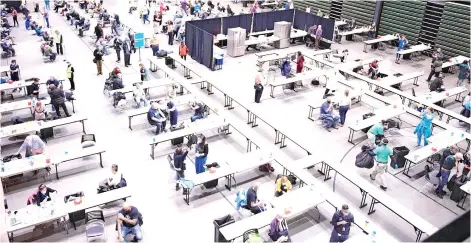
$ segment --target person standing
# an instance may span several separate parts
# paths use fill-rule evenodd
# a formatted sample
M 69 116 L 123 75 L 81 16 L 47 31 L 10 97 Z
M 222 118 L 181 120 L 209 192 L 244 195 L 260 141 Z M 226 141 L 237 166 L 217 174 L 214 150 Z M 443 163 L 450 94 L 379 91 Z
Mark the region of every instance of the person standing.
M 122 44 L 123 44 L 121 40 L 119 38 L 115 38 L 114 43 L 114 48 L 116 52 L 117 58 L 116 62 L 118 62 L 119 63 L 121 59 L 120 60 L 121 54 Z
M 15 8 L 12 7 L 11 9 L 11 13 L 13 20 L 13 22 L 15 27 L 19 27 L 18 18 L 18 13 Z
M 341 206 L 341 210 L 335 212 L 330 223 L 333 225 L 333 228 L 329 242 L 333 243 L 342 242 L 346 241 L 348 238 L 350 230 L 350 228 L 354 222 L 354 217 L 349 211 L 349 207 L 345 204 Z
M 443 199 L 443 195 L 446 194 L 443 190 L 443 188 L 448 182 L 449 177 L 452 169 L 456 167 L 456 163 L 464 159 L 462 153 L 459 153 L 459 152 L 454 155 L 450 155 L 446 157 L 444 161 L 440 171 L 439 174 L 441 178 L 440 182 L 435 191 L 436 195 L 441 199 Z
M 442 64 L 443 66 L 442 58 L 437 56 L 432 64 L 431 71 L 426 81 L 429 82 L 431 81 L 432 76 L 439 77 L 440 73 L 442 70 Z
M 299 50 L 298 52 L 297 65 L 296 69 L 296 73 L 301 73 L 303 69 L 304 65 L 304 62 L 305 60 L 303 56 Z
M 176 127 L 178 120 L 178 109 L 177 111 L 176 106 L 172 100 L 169 100 L 167 103 L 167 109 L 169 113 L 169 118 L 171 127 Z
M 61 33 L 57 30 L 55 30 L 55 38 L 54 40 L 56 44 L 57 54 L 62 55 L 63 55 L 63 37 Z
M 68 80 L 69 80 L 71 86 L 70 90 L 74 91 L 75 89 L 74 76 L 74 72 L 75 72 L 74 68 L 69 61 L 68 63 L 67 61 L 67 72 L 66 70 Z
M 344 93 L 339 102 L 339 108 L 340 122 L 340 126 L 342 126 L 345 124 L 346 114 L 350 108 L 351 106 L 351 98 L 349 95 L 349 91 L 347 88 L 344 92 Z
M 196 151 L 195 166 L 196 170 L 196 174 L 202 173 L 205 171 L 204 168 L 205 162 L 206 164 L 207 157 L 209 150 L 208 144 L 206 144 L 206 140 L 205 136 L 201 134 L 202 135 L 199 135 L 197 144 L 195 149 Z
M 130 49 L 135 53 L 136 53 L 135 42 L 134 32 L 130 29 L 128 31 L 128 36 L 130 43 Z
M 261 82 L 260 76 L 257 76 L 256 78 L 254 87 L 255 91 L 255 102 L 257 103 L 261 103 L 261 98 L 263 91 L 264 88 Z
M 45 4 L 45 8 L 46 10 L 50 10 L 50 0 L 44 0 Z
M 179 50 L 179 54 L 182 59 L 186 60 L 186 57 L 189 50 L 185 43 L 183 41 L 180 43 Z
M 96 38 L 95 45 L 103 36 L 103 30 L 100 23 L 97 23 L 97 24 L 94 31 L 96 36 Z
M 153 56 L 157 56 L 159 51 L 159 42 L 157 36 L 158 35 L 153 35 L 153 39 L 152 37 L 150 45 L 153 55 Z
M 49 85 L 48 94 L 50 95 L 51 103 L 54 107 L 55 112 L 56 110 L 57 117 L 61 117 L 60 111 L 59 108 L 62 107 L 66 116 L 69 117 L 70 117 L 70 115 L 65 104 L 65 98 L 64 91 L 58 88 L 53 84 L 51 84 Z
M 149 81 L 150 79 L 149 71 L 148 70 L 144 65 L 145 64 L 141 63 L 139 64 L 140 68 L 140 75 L 141 81 Z
M 395 63 L 398 64 L 400 64 L 399 61 L 401 55 L 398 53 L 399 51 L 403 51 L 407 45 L 408 44 L 408 40 L 407 40 L 405 35 L 401 35 L 401 36 L 398 41 L 398 51 L 396 54 L 396 59 Z
M 102 75 L 102 64 L 103 52 L 102 47 L 100 44 L 94 51 L 93 56 L 94 54 L 94 60 L 96 64 L 97 70 L 97 76 L 100 75 Z
M 123 49 L 124 57 L 125 67 L 127 67 L 131 65 L 130 63 L 131 49 L 131 45 L 129 39 L 126 38 L 124 42 L 123 43 Z
M 20 68 L 16 61 L 17 60 L 12 60 L 10 64 L 10 79 L 15 82 L 18 81 L 19 81 L 20 72 Z M 13 89 L 13 93 L 14 92 L 18 90 L 20 93 L 22 89 L 15 89 L 17 88 Z
M 435 74 L 435 70 L 434 65 L 436 60 L 440 59 L 440 61 L 443 57 L 443 55 L 441 49 L 442 48 L 437 48 L 436 51 L 434 51 L 432 55 L 431 70 L 430 74 L 427 80 L 427 82 L 430 82 L 432 75 Z
M 173 40 L 174 36 L 173 29 L 173 25 L 172 21 L 168 21 L 167 23 L 168 29 L 168 33 L 167 31 L 168 37 L 168 45 L 173 45 Z
M 376 162 L 377 162 L 374 170 L 370 176 L 371 180 L 375 180 L 377 175 L 379 175 L 381 182 L 380 188 L 386 191 L 387 189 L 386 174 L 388 163 L 389 158 L 393 153 L 392 149 L 388 147 L 388 139 L 384 138 L 381 143 L 377 148 L 375 148 L 373 152 L 375 153 L 376 157 Z
M 318 25 L 316 32 L 315 48 L 317 50 L 319 49 L 319 45 L 322 38 L 322 32 L 323 34 L 322 27 L 321 25 Z
M 46 9 L 43 14 L 44 19 L 45 19 L 47 29 L 48 28 L 50 28 L 49 19 L 49 15 Z
M 180 188 L 180 183 L 179 185 L 178 180 L 182 179 L 185 177 L 184 174 L 185 168 L 186 170 L 185 160 L 189 152 L 187 148 L 183 149 L 182 147 L 178 147 L 175 152 L 174 155 L 174 166 L 176 170 L 176 182 L 177 180 L 176 186 L 176 190 L 177 192 Z
M 432 120 L 433 120 L 435 116 L 433 113 L 434 112 L 433 108 L 429 107 L 423 112 L 421 122 L 417 125 L 415 131 L 414 129 L 414 134 L 417 134 L 417 146 L 421 145 L 422 136 L 424 139 L 424 146 L 428 146 L 428 142 L 427 139 L 431 136 L 432 132 Z
M 380 121 L 382 122 L 377 123 L 370 128 L 367 133 L 367 136 L 370 141 L 370 147 L 375 147 L 376 145 L 376 140 L 380 140 L 381 139 L 384 137 L 384 124 L 387 122 L 384 120 Z
M 457 86 L 465 86 L 465 80 L 469 77 L 470 73 L 470 68 L 468 64 L 468 60 L 464 60 L 464 62 L 463 63 L 459 65 L 459 70 Z
M 143 24 L 146 24 L 146 20 L 149 24 L 150 22 L 149 18 L 150 12 L 149 8 L 146 7 L 143 12 Z

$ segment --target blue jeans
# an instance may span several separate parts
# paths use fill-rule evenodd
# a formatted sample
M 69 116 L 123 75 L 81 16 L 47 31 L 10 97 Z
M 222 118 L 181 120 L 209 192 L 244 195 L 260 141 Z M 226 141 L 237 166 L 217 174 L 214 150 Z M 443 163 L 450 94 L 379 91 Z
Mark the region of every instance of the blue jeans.
M 330 238 L 329 242 L 333 243 L 342 242 L 346 241 L 348 239 L 348 235 L 344 235 L 340 234 L 340 236 L 335 229 L 333 229 L 331 234 L 331 238 Z
M 427 140 L 429 138 L 422 132 L 418 132 L 417 135 L 417 145 L 421 145 L 422 136 L 424 139 L 424 146 L 427 146 L 429 144 Z
M 123 225 L 121 228 L 121 233 L 123 238 L 127 235 L 131 233 L 135 235 L 135 239 L 138 241 L 142 240 L 142 233 L 139 224 L 137 224 L 133 227 L 127 227 Z
M 339 107 L 340 123 L 342 125 L 344 125 L 347 111 L 349 110 L 349 106 L 347 105 L 345 106 L 341 106 Z
M 45 8 L 46 10 L 50 10 L 50 2 L 49 1 L 45 1 Z
M 205 162 L 206 164 L 207 157 L 196 157 L 195 160 L 195 164 L 196 174 L 203 173 L 205 171 L 204 168 Z
M 152 53 L 153 51 L 153 56 L 157 56 L 157 55 L 159 51 L 159 45 L 151 45 Z
M 202 119 L 203 117 L 203 115 L 201 114 L 195 114 L 195 115 L 191 117 L 191 122 L 193 122 L 199 119 Z
M 448 182 L 448 181 L 451 171 L 443 169 L 440 171 L 441 179 L 441 180 L 438 186 L 435 191 L 437 193 L 441 193 L 443 192 L 443 188 Z

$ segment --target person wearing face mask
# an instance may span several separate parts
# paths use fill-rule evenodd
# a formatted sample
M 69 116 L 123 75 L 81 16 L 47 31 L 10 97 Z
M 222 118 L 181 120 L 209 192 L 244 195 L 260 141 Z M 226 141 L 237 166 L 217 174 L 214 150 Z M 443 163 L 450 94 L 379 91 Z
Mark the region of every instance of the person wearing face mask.
M 417 125 L 415 131 L 414 129 L 414 134 L 418 135 L 417 136 L 417 146 L 421 145 L 422 136 L 424 139 L 424 146 L 428 146 L 428 142 L 427 139 L 431 136 L 432 132 L 432 121 L 435 117 L 433 108 L 429 107 L 423 112 L 421 122 Z
M 255 102 L 257 103 L 261 103 L 261 99 L 264 87 L 263 86 L 261 83 L 261 79 L 260 76 L 257 76 L 256 78 L 254 87 L 255 91 Z
M 325 129 L 330 132 L 332 128 L 336 129 L 340 119 L 340 117 L 334 113 L 333 108 L 334 110 L 333 105 L 330 98 L 327 98 L 325 102 L 322 105 L 319 119 L 323 121 Z
M 95 49 L 93 53 L 94 57 L 94 62 L 96 63 L 97 71 L 97 76 L 100 75 L 102 75 L 102 65 L 103 51 L 103 47 L 100 45 L 98 45 L 96 49 Z
M 348 205 L 344 204 L 340 210 L 334 213 L 334 214 L 330 223 L 333 225 L 333 228 L 329 242 L 343 242 L 347 240 L 349 235 L 350 229 L 350 228 L 354 222 L 354 216 L 349 212 L 349 208 Z
M 208 144 L 206 144 L 206 140 L 205 136 L 201 134 L 198 138 L 198 141 L 196 147 L 196 155 L 195 162 L 196 174 L 202 173 L 205 171 L 204 168 L 205 162 L 206 164 L 207 157 L 209 150 Z
M 276 216 L 271 222 L 269 232 L 268 234 L 272 241 L 277 242 L 291 242 L 288 231 L 288 225 L 285 218 L 285 213 L 283 212 L 279 212 Z
M 57 195 L 57 191 L 48 187 L 44 184 L 40 184 L 38 188 L 38 191 L 33 198 L 34 198 L 34 202 L 39 206 L 44 201 L 51 201 L 51 197 L 50 194 L 52 193 L 56 193 Z

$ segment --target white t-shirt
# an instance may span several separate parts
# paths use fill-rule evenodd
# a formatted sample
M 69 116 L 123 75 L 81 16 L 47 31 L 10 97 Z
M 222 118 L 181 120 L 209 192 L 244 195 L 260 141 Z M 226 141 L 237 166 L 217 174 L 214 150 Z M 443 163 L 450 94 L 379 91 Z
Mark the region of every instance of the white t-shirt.
M 343 94 L 342 94 L 340 99 L 339 102 L 339 106 L 351 106 L 351 96 L 346 96 Z
M 121 180 L 121 174 L 119 173 L 112 174 L 114 173 L 112 173 L 110 177 L 108 179 L 108 185 L 111 186 L 115 186 L 119 184 Z

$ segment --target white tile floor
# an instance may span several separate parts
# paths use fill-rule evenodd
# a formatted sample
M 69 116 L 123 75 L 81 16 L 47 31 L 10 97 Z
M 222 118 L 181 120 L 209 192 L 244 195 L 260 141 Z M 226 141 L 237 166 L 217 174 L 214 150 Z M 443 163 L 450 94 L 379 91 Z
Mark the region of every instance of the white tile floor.
M 73 63 L 76 73 L 76 109 L 78 114 L 89 116 L 86 125 L 87 132 L 96 134 L 98 142 L 107 148 L 104 158 L 105 169 L 100 168 L 96 157 L 68 163 L 61 167 L 62 179 L 48 182 L 49 186 L 58 190 L 59 198 L 78 191 L 93 194 L 99 182 L 108 175 L 111 164 L 118 164 L 133 191 L 129 202 L 140 210 L 146 219 L 143 228 L 144 242 L 157 242 L 162 240 L 208 242 L 213 240 L 213 219 L 228 214 L 236 214 L 234 199 L 237 190 L 227 191 L 221 185 L 218 190 L 201 196 L 193 196 L 189 207 L 182 200 L 181 192 L 174 191 L 173 176 L 164 156 L 172 152 L 169 145 L 159 145 L 156 151 L 160 156 L 154 160 L 149 159 L 149 141 L 153 131 L 143 118 L 133 119 L 133 131 L 129 130 L 126 115 L 111 107 L 109 98 L 103 95 L 102 90 L 106 75 L 97 76 L 92 54 L 93 49 L 89 37 L 79 38 L 76 31 L 71 29 L 63 17 L 54 13 L 50 15 L 51 28 L 61 30 L 64 39 L 65 53 L 53 64 L 43 64 L 39 48 L 39 38 L 24 30 L 22 20 L 20 28 L 12 30 L 16 40 L 17 60 L 22 70 L 23 79 L 35 76 L 46 77 L 65 72 L 64 58 Z M 321 99 L 324 89 L 311 86 L 297 93 L 277 93 L 276 99 L 270 98 L 268 88 L 264 93 L 262 106 L 276 118 L 292 125 L 293 129 L 302 134 L 319 148 L 318 153 L 322 153 L 356 171 L 366 179 L 370 172 L 354 167 L 353 161 L 361 146 L 353 146 L 347 142 L 348 128 L 344 128 L 328 133 L 306 118 L 308 112 L 307 101 Z M 393 176 L 394 170 L 388 177 L 389 188 L 387 193 L 439 228 L 463 213 L 449 198 L 437 199 L 429 189 L 424 189 L 425 178 L 410 179 L 401 175 Z M 225 57 L 223 70 L 207 74 L 218 84 L 226 86 L 233 92 L 231 96 L 247 101 L 252 100 L 253 80 L 256 75 L 255 56 L 251 54 L 237 58 Z M 331 228 L 328 222 L 334 209 L 328 205 L 319 206 L 321 216 L 318 220 L 318 213 L 315 209 L 289 222 L 293 240 L 328 242 Z M 227 138 L 208 131 L 210 147 L 209 161 L 222 161 L 233 154 L 245 153 L 245 140 L 240 134 L 234 133 Z M 410 225 L 381 205 L 377 205 L 377 212 L 370 217 L 400 241 L 411 241 L 415 239 L 415 233 Z M 80 145 L 81 128 L 78 123 L 54 129 L 55 137 L 47 145 L 50 154 L 58 154 Z M 325 183 L 352 205 L 357 207 L 361 197 L 358 188 L 340 176 Z M 11 187 L 6 197 L 11 210 L 23 207 L 27 198 L 41 180 L 36 180 Z M 345 42 L 340 46 L 336 44 L 331 48 L 350 49 L 350 60 L 380 56 L 387 62 L 394 63 L 394 51 L 372 51 L 363 54 L 361 43 Z M 406 146 L 414 150 L 415 137 L 412 132 L 419 119 L 402 115 L 403 127 L 399 136 L 392 137 L 391 146 Z M 67 235 L 63 232 L 39 236 L 30 234 L 30 230 L 15 240 L 62 241 L 85 241 L 83 226 Z M 117 65 L 123 70 L 125 83 L 130 83 L 139 79 L 139 54 L 132 55 L 132 67 L 128 68 L 115 63 L 115 55 L 113 51 L 110 56 L 105 57 L 104 73 L 106 74 Z M 239 188 L 246 188 L 255 180 L 263 183 L 263 190 L 269 193 L 274 184 L 275 174 L 266 176 L 255 170 L 238 176 Z M 347 123 L 360 119 L 362 114 L 383 105 L 365 97 L 361 104 L 357 104 L 348 114 Z M 400 65 L 390 64 L 394 71 L 404 73 L 421 70 L 428 74 L 430 59 L 417 63 L 404 62 Z M 108 242 L 116 242 L 116 236 L 114 229 L 115 208 L 107 209 Z M 299 159 L 306 155 L 302 149 L 289 142 L 289 146 L 282 150 L 294 159 Z M 126 1 L 105 0 L 105 5 L 111 11 L 126 12 Z M 271 142 L 274 138 L 273 130 L 261 122 L 256 131 Z M 20 144 L 2 147 L 2 156 L 14 153 Z M 453 87 L 457 78 L 456 74 L 447 74 L 445 87 Z M 232 112 L 242 120 L 246 120 L 246 110 L 237 106 Z M 5 114 L 1 122 L 6 122 L 13 116 L 28 117 L 24 110 L 13 114 Z M 419 94 L 428 90 L 424 76 L 415 92 Z M 177 51 L 177 46 L 167 47 L 165 35 L 161 35 L 161 48 Z M 447 103 L 447 108 L 459 111 L 461 106 L 450 99 Z M 158 97 L 163 95 L 164 89 L 152 89 L 151 96 Z M 141 49 L 141 60 L 151 55 L 150 49 Z M 216 91 L 212 98 L 223 104 L 223 95 Z M 151 25 L 142 26 L 146 34 L 152 33 Z M 294 46 L 289 49 L 304 51 L 306 46 Z M 195 171 L 190 162 L 186 174 Z M 205 67 L 199 66 L 201 73 L 209 73 Z M 1 65 L 7 65 L 10 60 L 3 59 Z M 412 173 L 421 172 L 420 165 Z M 451 121 L 452 126 L 459 126 L 456 121 Z M 413 85 L 405 85 L 405 90 L 410 89 Z M 386 94 L 396 100 L 400 99 L 396 96 Z M 319 176 L 316 170 L 312 169 L 314 176 Z M 70 87 L 66 80 L 65 87 Z M 469 201 L 465 204 L 469 209 Z M 188 118 L 188 114 L 182 116 Z

